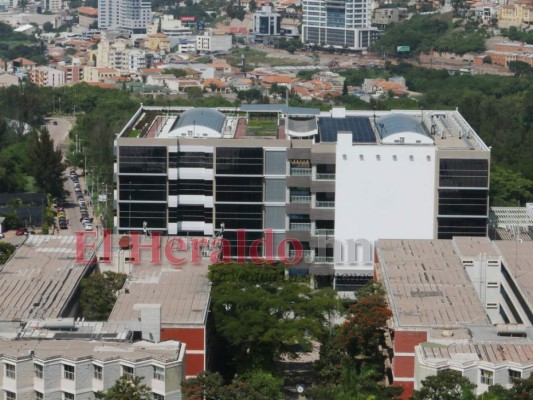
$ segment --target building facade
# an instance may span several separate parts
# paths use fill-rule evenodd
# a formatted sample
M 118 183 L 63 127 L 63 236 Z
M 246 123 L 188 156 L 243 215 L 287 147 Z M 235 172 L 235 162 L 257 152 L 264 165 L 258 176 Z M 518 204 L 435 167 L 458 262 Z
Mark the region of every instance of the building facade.
M 458 236 L 486 235 L 488 215 L 488 176 L 490 151 L 457 111 L 391 112 L 350 112 L 340 109 L 322 113 L 312 109 L 293 109 L 280 105 L 264 106 L 256 105 L 232 109 L 183 109 L 141 108 L 119 135 L 115 143 L 115 201 L 116 215 L 115 226 L 120 233 L 142 230 L 145 221 L 152 230 L 172 235 L 212 237 L 222 233 L 235 250 L 240 241 L 248 248 L 256 239 L 264 239 L 267 231 L 271 232 L 275 259 L 284 256 L 278 251 L 289 238 L 299 241 L 305 256 L 341 275 L 371 276 L 373 270 L 372 243 L 381 238 L 431 239 Z M 271 122 L 270 132 L 255 128 L 254 119 Z M 350 279 L 338 279 L 339 287 L 350 287 Z M 246 238 L 239 237 L 239 229 L 246 229 Z M 297 249 L 289 245 L 288 254 Z
M 378 36 L 378 32 L 377 28 L 371 26 L 372 10 L 372 2 L 365 0 L 303 0 L 302 42 L 306 44 L 327 47 L 331 46 L 335 48 L 347 48 L 355 50 L 365 50 Z
M 61 86 L 65 84 L 65 72 L 60 70 L 45 66 L 39 66 L 32 69 L 29 74 L 29 78 L 31 82 L 39 86 L 43 86 L 54 87 Z
M 151 22 L 151 5 L 150 1 L 144 0 L 99 0 L 98 5 L 98 27 L 105 30 L 108 29 L 122 31 L 130 35 L 145 35 Z
M 196 51 L 203 52 L 225 52 L 229 51 L 232 47 L 232 35 L 212 35 L 207 33 L 203 33 L 205 34 L 196 36 Z
M 144 382 L 152 389 L 152 398 L 178 400 L 182 399 L 180 383 L 185 379 L 185 345 L 175 341 L 168 341 L 155 344 L 147 342 L 127 343 L 93 342 L 76 340 L 54 341 L 25 340 L 16 342 L 3 342 L 1 362 L 3 372 L 0 376 L 0 383 L 4 399 L 15 400 L 30 400 L 39 399 L 62 400 L 72 399 L 87 400 L 95 399 L 95 392 L 105 391 L 114 385 L 121 375 L 142 377 Z

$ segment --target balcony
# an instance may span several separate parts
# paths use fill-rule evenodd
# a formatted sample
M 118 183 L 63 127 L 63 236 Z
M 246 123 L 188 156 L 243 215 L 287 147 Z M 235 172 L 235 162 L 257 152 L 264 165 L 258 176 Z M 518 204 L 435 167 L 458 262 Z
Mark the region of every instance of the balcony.
M 310 204 L 312 199 L 313 198 L 309 195 L 291 195 L 290 198 L 290 203 L 299 204 Z
M 334 263 L 334 257 L 332 256 L 316 256 L 314 259 L 315 263 Z
M 301 250 L 302 253 L 303 251 L 302 258 L 303 259 L 304 259 L 308 260 L 312 258 L 314 253 L 314 250 Z M 289 250 L 288 256 L 292 259 L 293 258 L 296 256 L 296 250 Z
M 333 173 L 317 173 L 316 176 L 316 180 L 335 180 L 335 174 Z
M 292 221 L 289 225 L 289 229 L 291 230 L 298 231 L 310 231 L 311 229 L 311 223 L 292 223 Z
M 310 168 L 304 168 L 296 167 L 292 167 L 290 170 L 290 175 L 293 176 L 311 176 L 312 174 L 312 169 Z
M 334 236 L 334 229 L 316 229 L 315 231 L 315 235 L 318 236 Z
M 335 206 L 335 202 L 333 201 L 316 201 L 316 208 L 334 208 Z

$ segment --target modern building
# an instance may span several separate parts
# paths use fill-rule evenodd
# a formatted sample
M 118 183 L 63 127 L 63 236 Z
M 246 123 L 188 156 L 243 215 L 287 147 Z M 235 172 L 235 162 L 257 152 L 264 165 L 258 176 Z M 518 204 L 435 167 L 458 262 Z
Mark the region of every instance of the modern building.
M 196 35 L 196 51 L 201 52 L 207 53 L 218 52 L 225 52 L 229 51 L 232 47 L 232 35 L 215 35 L 207 33 L 202 34 L 204 35 Z
M 302 42 L 306 44 L 326 47 L 345 48 L 362 51 L 367 49 L 378 36 L 378 29 L 371 26 L 372 10 L 372 2 L 367 0 L 303 0 Z
M 185 365 L 185 345 L 175 341 L 155 343 L 145 342 L 125 343 L 79 340 L 21 340 L 21 341 L 0 341 L 0 361 L 3 372 L 0 377 L 0 382 L 3 399 L 15 400 L 45 399 L 62 400 L 70 399 L 93 400 L 96 392 L 109 389 L 121 375 L 143 377 L 143 383 L 152 388 L 152 399 L 182 400 L 180 383 L 185 379 L 184 371 Z
M 373 243 L 380 238 L 429 239 L 487 235 L 488 213 L 488 178 L 490 151 L 457 111 L 348 111 L 338 108 L 322 113 L 314 109 L 293 108 L 278 105 L 252 105 L 223 109 L 193 109 L 170 107 L 141 107 L 118 135 L 115 144 L 115 227 L 119 233 L 142 230 L 145 221 L 152 230 L 171 235 L 212 237 L 221 233 L 236 248 L 239 241 L 249 247 L 254 240 L 265 238 L 265 230 L 272 230 L 274 250 L 288 237 L 299 241 L 306 256 L 338 275 L 337 286 L 350 288 L 362 276 L 367 279 L 373 272 Z M 246 229 L 246 239 L 236 237 L 239 229 Z M 280 252 L 274 252 L 274 258 L 281 258 Z
M 506 241 L 492 241 L 479 237 L 455 237 L 450 240 L 379 240 L 376 246 L 377 279 L 383 283 L 392 315 L 390 324 L 393 354 L 392 367 L 393 383 L 404 388 L 403 398 L 408 400 L 414 389 L 420 388 L 421 382 L 425 377 L 446 369 L 452 369 L 461 373 L 477 386 L 478 395 L 484 392 L 493 384 L 511 385 L 513 378 L 527 378 L 533 369 L 533 346 L 530 341 L 533 334 L 533 241 L 510 240 Z
M 130 35 L 146 35 L 149 26 L 151 22 L 151 4 L 149 0 L 99 0 L 98 5 L 98 28 L 106 30 L 116 30 L 121 31 Z
M 373 24 L 377 25 L 378 27 L 383 29 L 389 25 L 397 23 L 408 18 L 408 12 L 407 8 L 376 8 L 373 13 Z

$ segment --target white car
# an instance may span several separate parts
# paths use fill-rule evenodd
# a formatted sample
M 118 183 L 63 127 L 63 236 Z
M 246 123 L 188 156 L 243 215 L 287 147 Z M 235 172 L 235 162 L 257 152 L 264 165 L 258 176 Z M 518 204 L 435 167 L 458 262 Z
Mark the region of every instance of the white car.
M 92 231 L 93 229 L 92 224 L 85 224 L 84 228 L 86 232 L 87 231 Z

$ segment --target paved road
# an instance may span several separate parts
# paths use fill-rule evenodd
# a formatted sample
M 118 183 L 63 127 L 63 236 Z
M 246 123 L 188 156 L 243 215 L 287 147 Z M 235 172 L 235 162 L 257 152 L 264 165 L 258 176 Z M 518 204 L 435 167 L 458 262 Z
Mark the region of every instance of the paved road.
M 59 235 L 70 235 L 76 232 L 80 232 L 84 231 L 84 225 L 80 222 L 81 214 L 75 192 L 74 184 L 69 175 L 70 167 L 66 173 L 69 178 L 65 181 L 64 188 L 69 194 L 66 199 L 65 212 L 69 228 L 66 230 L 59 230 Z M 61 149 L 65 155 L 68 148 L 69 140 L 69 134 L 74 122 L 74 118 L 54 118 L 47 120 L 47 127 L 56 147 Z M 80 186 L 83 192 L 86 188 L 85 178 L 81 174 L 82 170 L 77 170 Z M 89 215 L 93 217 L 93 210 L 89 203 L 89 199 L 85 195 L 85 200 L 88 206 Z

